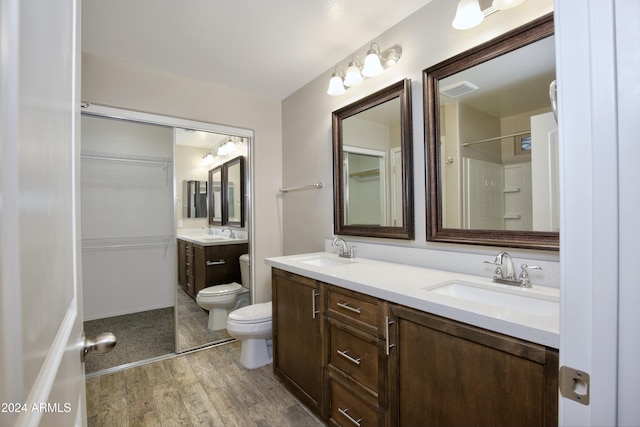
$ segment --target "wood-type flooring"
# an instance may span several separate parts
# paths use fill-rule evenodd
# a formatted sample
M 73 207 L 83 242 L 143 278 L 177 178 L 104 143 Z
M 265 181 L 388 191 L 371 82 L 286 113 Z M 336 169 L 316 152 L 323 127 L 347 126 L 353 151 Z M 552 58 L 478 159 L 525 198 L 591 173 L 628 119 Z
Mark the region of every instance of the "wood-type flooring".
M 324 425 L 285 389 L 273 373 L 272 365 L 250 370 L 243 367 L 239 362 L 241 343 L 239 341 L 190 353 L 87 379 L 86 384 L 88 426 L 181 426 L 230 426 L 247 427 L 294 426 L 299 427 Z

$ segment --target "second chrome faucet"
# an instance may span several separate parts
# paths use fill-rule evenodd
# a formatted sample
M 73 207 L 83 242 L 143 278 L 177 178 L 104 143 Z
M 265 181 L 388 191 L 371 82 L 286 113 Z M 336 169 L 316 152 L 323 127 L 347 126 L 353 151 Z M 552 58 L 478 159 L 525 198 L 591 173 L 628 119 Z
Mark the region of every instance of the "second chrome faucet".
M 353 245 L 349 245 L 344 239 L 337 237 L 332 240 L 332 246 L 340 246 L 338 254 L 340 257 L 347 258 L 355 258 L 355 248 Z
M 538 270 L 542 270 L 542 268 L 537 266 L 529 266 L 526 264 L 521 264 L 521 271 L 517 278 L 516 278 L 514 265 L 511 257 L 507 252 L 501 251 L 496 256 L 493 262 L 489 261 L 484 261 L 484 263 L 492 264 L 496 266 L 493 277 L 493 282 L 498 283 L 523 287 L 529 288 L 532 287 L 528 273 L 528 270 L 534 269 Z

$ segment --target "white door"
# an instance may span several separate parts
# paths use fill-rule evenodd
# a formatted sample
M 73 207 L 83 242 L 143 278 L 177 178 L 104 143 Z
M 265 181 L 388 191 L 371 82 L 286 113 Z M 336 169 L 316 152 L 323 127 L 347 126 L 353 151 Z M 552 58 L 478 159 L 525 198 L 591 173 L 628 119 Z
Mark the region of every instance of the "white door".
M 609 0 L 565 1 L 555 0 L 555 13 L 561 176 L 561 319 L 560 364 L 590 374 L 589 401 L 587 405 L 561 396 L 559 406 L 559 423 L 568 426 L 637 426 L 640 419 L 639 392 L 640 370 L 637 361 L 640 354 L 638 335 L 640 291 L 637 278 L 638 244 L 640 237 L 638 191 L 638 118 L 640 114 L 637 95 L 640 90 L 637 77 L 640 61 L 638 18 L 640 14 L 640 3 L 636 0 Z
M 82 299 L 78 252 L 79 233 L 78 216 L 78 176 L 77 172 L 79 108 L 79 5 L 73 0 L 0 0 L 0 143 L 0 320 L 2 330 L 0 336 L 0 425 L 65 426 L 86 424 L 84 394 L 84 372 L 80 357 L 82 346 Z

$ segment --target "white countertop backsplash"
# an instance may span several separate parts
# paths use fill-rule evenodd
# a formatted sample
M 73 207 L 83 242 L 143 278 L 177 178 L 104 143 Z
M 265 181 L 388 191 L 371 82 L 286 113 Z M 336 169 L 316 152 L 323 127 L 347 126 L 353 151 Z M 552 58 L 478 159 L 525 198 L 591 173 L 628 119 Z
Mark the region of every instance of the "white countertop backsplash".
M 300 261 L 313 256 L 338 258 L 329 240 L 328 252 L 272 257 L 265 260 L 268 265 L 385 300 L 465 323 L 553 348 L 559 348 L 559 312 L 549 315 L 506 309 L 496 310 L 496 306 L 469 301 L 428 291 L 423 288 L 451 280 L 471 282 L 487 287 L 496 287 L 504 292 L 523 293 L 544 299 L 559 301 L 559 287 L 540 286 L 540 277 L 531 273 L 533 288 L 527 289 L 492 283 L 493 266 L 481 262 L 494 258 L 476 254 L 457 254 L 453 257 L 451 252 L 431 253 L 440 251 L 429 251 L 428 262 L 433 262 L 446 267 L 451 266 L 450 270 L 408 264 L 417 256 L 411 249 L 389 256 L 388 246 L 357 243 L 359 250 L 353 263 L 338 264 L 331 266 L 317 266 Z M 541 265 L 545 270 L 535 273 L 546 273 L 547 278 L 559 275 L 549 261 L 536 261 L 535 265 Z M 402 256 L 402 263 L 393 260 L 385 261 L 367 257 L 370 253 L 376 256 L 377 252 L 388 257 Z M 519 263 L 534 264 L 531 260 L 513 259 L 519 273 Z M 469 273 L 455 270 L 464 270 L 461 265 L 467 267 Z M 426 257 L 425 250 L 421 248 L 422 257 Z M 376 249 L 369 246 L 383 246 Z M 444 258 L 435 260 L 431 257 Z

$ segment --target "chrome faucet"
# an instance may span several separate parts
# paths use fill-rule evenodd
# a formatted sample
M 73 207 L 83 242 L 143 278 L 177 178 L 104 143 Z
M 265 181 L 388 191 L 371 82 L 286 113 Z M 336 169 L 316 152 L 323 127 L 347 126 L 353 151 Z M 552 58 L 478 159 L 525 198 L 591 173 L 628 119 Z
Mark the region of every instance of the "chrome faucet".
M 213 235 L 214 233 L 212 227 L 209 226 L 209 225 L 201 227 L 204 229 L 207 229 L 207 234 L 209 235 Z
M 336 246 L 340 245 L 339 251 L 338 253 L 339 257 L 348 258 L 355 258 L 355 247 L 352 245 L 348 245 L 346 241 L 341 238 L 337 237 L 332 240 L 332 246 Z
M 516 279 L 514 265 L 511 256 L 506 252 L 502 251 L 497 254 L 494 261 L 485 261 L 483 262 L 497 266 L 494 272 L 492 281 L 496 283 L 511 285 L 529 288 L 532 287 L 528 273 L 528 270 L 534 269 L 538 270 L 542 270 L 542 268 L 537 266 L 529 266 L 525 264 L 521 264 L 521 272 Z
M 227 227 L 225 227 L 220 231 L 223 232 L 226 230 L 229 230 L 230 234 L 229 237 L 233 239 L 237 238 L 236 237 L 234 232 L 231 228 Z

